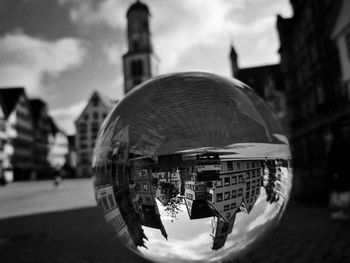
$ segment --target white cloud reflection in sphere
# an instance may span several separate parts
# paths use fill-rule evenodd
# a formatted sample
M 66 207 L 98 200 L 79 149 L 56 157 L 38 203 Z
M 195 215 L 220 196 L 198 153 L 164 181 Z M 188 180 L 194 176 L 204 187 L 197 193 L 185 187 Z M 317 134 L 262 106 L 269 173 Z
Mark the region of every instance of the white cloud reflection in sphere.
M 93 159 L 94 183 L 97 202 L 106 220 L 124 244 L 130 249 L 155 262 L 201 262 L 222 261 L 239 256 L 246 252 L 277 224 L 286 206 L 290 192 L 292 179 L 291 159 L 288 140 L 279 122 L 263 100 L 249 88 L 239 81 L 201 72 L 187 72 L 160 76 L 146 82 L 137 87 L 118 103 L 103 123 L 97 140 Z

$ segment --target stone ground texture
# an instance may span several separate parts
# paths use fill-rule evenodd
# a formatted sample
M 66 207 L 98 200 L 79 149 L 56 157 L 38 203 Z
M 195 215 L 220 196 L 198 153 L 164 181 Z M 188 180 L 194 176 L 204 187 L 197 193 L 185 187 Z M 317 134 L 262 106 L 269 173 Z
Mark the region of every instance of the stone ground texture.
M 0 189 L 0 263 L 32 262 L 77 263 L 100 262 L 108 263 L 139 262 L 149 262 L 126 250 L 123 246 L 113 235 L 96 208 L 90 201 L 94 199 L 91 190 L 91 194 L 81 191 L 81 187 L 90 187 L 90 180 L 79 181 L 65 181 L 60 189 L 44 190 L 51 186 L 51 182 L 44 182 L 35 187 L 32 183 L 13 184 Z M 328 208 L 323 206 L 315 206 L 294 202 L 290 202 L 280 224 L 261 242 L 251 251 L 242 258 L 228 261 L 233 263 L 268 262 L 350 262 L 350 222 L 340 222 L 332 220 Z M 58 204 L 55 211 L 44 207 L 50 204 L 49 198 L 57 198 L 61 196 L 64 200 L 72 189 L 76 189 L 77 207 L 63 205 L 64 210 L 58 209 Z M 35 189 L 45 195 L 48 200 L 42 201 L 41 209 L 45 213 L 38 213 L 38 204 L 33 205 L 33 214 L 29 214 L 31 202 L 35 202 L 38 198 L 35 194 Z M 13 207 L 10 213 L 5 211 L 10 202 L 16 203 L 12 198 L 18 198 L 17 203 L 25 203 L 26 208 L 19 206 L 21 211 L 17 211 Z M 32 190 L 20 192 L 23 188 Z M 20 212 L 25 209 L 26 213 Z

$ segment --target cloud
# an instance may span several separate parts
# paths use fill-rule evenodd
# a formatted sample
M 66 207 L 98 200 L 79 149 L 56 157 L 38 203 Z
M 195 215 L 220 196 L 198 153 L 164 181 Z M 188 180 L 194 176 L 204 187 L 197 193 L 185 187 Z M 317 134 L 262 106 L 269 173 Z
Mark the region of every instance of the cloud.
M 0 39 L 0 86 L 25 86 L 30 95 L 38 95 L 43 88 L 43 78 L 47 75 L 53 77 L 57 77 L 60 73 L 73 68 L 81 64 L 84 58 L 86 51 L 82 42 L 73 38 L 64 38 L 54 41 L 49 41 L 26 35 L 21 32 L 14 32 L 6 35 Z
M 107 60 L 110 64 L 117 65 L 119 68 L 121 65 L 121 58 L 123 53 L 119 45 L 115 44 L 107 44 L 102 47 L 103 54 L 104 53 L 106 56 Z
M 62 4 L 71 5 L 70 13 L 70 17 L 73 22 L 83 26 L 103 25 L 108 26 L 114 28 L 125 28 L 125 9 L 126 11 L 130 2 L 126 1 L 106 0 L 102 1 L 88 0 L 61 0 L 60 3 Z
M 194 70 L 200 68 L 204 70 L 229 75 L 229 62 L 228 58 L 230 41 L 234 41 L 242 66 L 272 63 L 278 62 L 277 45 L 278 41 L 275 26 L 275 19 L 277 12 L 286 16 L 290 15 L 291 11 L 287 0 L 260 0 L 256 1 L 250 0 L 239 0 L 235 1 L 219 0 L 215 1 L 209 0 L 182 0 L 174 1 L 154 0 L 150 1 L 144 0 L 151 12 L 151 29 L 155 51 L 161 61 L 159 74 L 177 71 L 181 69 Z M 72 3 L 71 14 L 72 21 L 85 26 L 102 25 L 116 29 L 126 31 L 126 12 L 132 1 L 108 0 L 98 2 L 90 0 L 61 0 L 65 2 Z M 208 50 L 207 57 L 203 59 L 203 55 L 200 51 Z M 223 66 L 218 68 L 218 59 Z M 212 63 L 213 58 L 217 60 Z
M 81 101 L 69 107 L 59 108 L 50 111 L 50 115 L 54 118 L 59 127 L 64 129 L 63 130 L 68 134 L 73 134 L 75 133 L 75 129 L 74 122 L 79 116 L 85 107 L 87 102 L 85 101 Z

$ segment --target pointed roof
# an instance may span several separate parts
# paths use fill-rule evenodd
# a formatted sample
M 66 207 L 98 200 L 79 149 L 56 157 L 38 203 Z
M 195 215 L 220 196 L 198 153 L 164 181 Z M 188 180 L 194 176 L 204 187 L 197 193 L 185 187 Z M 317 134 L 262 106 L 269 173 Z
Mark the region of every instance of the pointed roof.
M 118 103 L 118 100 L 113 100 L 104 95 L 103 95 L 97 91 L 94 91 L 90 98 L 89 99 L 85 107 L 81 113 L 75 121 L 76 124 L 81 118 L 84 114 L 91 103 L 92 100 L 96 99 L 96 98 L 100 100 L 104 106 L 110 110 L 113 108 L 116 103 Z
M 21 95 L 25 95 L 25 91 L 23 87 L 14 87 L 10 88 L 0 88 L 0 104 L 3 110 L 5 117 L 6 120 L 15 107 Z
M 233 58 L 231 57 L 237 58 L 238 56 L 233 45 L 231 43 L 230 57 Z
M 149 15 L 150 13 L 148 8 L 147 5 L 146 5 L 138 0 L 135 3 L 130 6 L 127 12 L 127 16 L 129 16 L 131 12 L 138 11 L 144 11 Z

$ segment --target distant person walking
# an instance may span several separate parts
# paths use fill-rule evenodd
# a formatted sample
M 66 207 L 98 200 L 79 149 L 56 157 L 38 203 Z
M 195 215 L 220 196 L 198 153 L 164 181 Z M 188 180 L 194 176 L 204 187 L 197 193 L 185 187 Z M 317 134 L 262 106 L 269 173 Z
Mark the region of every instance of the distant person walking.
M 63 169 L 64 168 L 60 168 L 56 170 L 54 174 L 54 186 L 58 186 L 63 182 L 63 178 L 65 173 Z
M 331 217 L 338 220 L 346 220 L 350 219 L 350 159 L 349 155 L 350 145 L 348 141 L 342 136 L 338 129 L 333 129 L 333 140 L 330 149 L 329 153 L 328 166 L 328 174 L 330 181 L 330 186 L 331 188 L 329 202 L 330 208 L 332 212 Z

